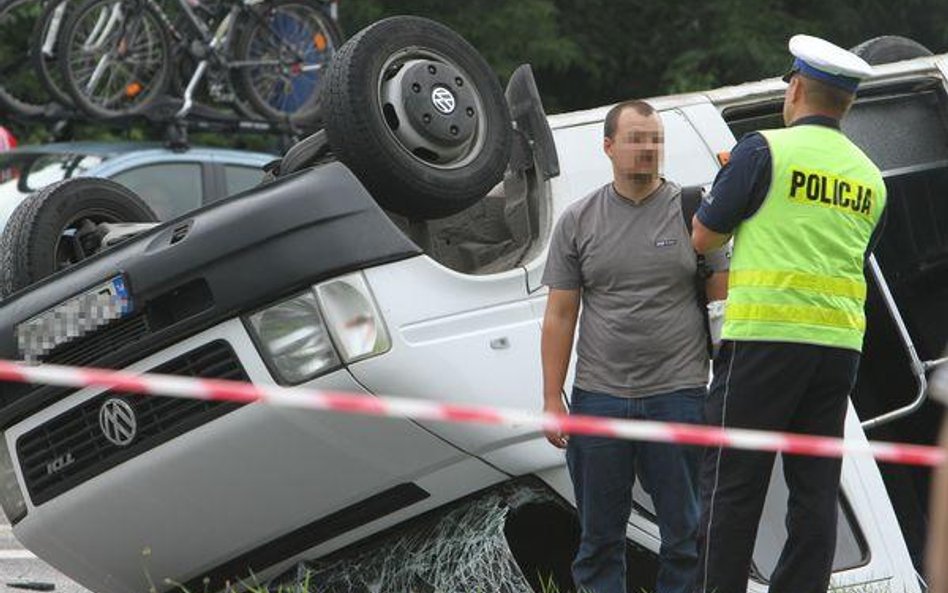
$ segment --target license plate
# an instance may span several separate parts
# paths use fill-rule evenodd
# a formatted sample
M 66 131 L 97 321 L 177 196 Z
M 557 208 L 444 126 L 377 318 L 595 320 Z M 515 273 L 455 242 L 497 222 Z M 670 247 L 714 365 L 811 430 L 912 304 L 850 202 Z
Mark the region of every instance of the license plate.
M 121 319 L 132 312 L 131 300 L 124 278 L 119 275 L 109 280 L 61 303 L 16 326 L 18 346 L 23 359 L 29 362 L 36 362 L 57 347 L 80 338 L 91 333 L 117 319 Z

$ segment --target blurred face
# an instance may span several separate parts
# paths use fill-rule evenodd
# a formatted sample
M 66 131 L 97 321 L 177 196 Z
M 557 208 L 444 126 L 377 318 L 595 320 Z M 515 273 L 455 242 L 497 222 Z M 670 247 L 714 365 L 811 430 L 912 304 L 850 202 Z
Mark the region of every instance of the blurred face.
M 648 184 L 655 180 L 660 172 L 664 151 L 664 136 L 660 116 L 656 113 L 650 116 L 643 116 L 630 107 L 622 111 L 619 116 L 614 137 L 604 139 L 604 150 L 612 162 L 616 178 L 637 184 Z

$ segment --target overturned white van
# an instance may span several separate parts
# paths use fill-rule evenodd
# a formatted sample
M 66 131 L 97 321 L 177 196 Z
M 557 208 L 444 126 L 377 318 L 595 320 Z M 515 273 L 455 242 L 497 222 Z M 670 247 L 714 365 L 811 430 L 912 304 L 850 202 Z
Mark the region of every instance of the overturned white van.
M 567 205 L 610 178 L 609 163 L 600 151 L 605 108 L 545 117 L 528 66 L 516 71 L 504 95 L 477 52 L 448 30 L 422 19 L 401 17 L 376 23 L 341 48 L 329 79 L 326 129 L 293 148 L 258 187 L 139 233 L 49 275 L 22 254 L 32 249 L 30 229 L 55 215 L 56 190 L 26 201 L 9 220 L 2 240 L 4 300 L 0 301 L 0 358 L 409 396 L 441 401 L 538 409 L 541 403 L 540 328 L 547 293 L 540 282 L 550 230 Z M 491 591 L 570 590 L 569 564 L 579 537 L 563 455 L 535 431 L 363 417 L 42 386 L 0 383 L 0 501 L 18 539 L 39 556 L 96 593 L 222 589 L 228 582 L 294 579 L 305 571 L 314 591 L 484 590 Z M 847 421 L 848 439 L 934 440 L 935 411 L 889 422 L 924 405 L 925 358 L 934 358 L 948 337 L 948 315 L 940 304 L 948 295 L 948 93 L 948 56 L 922 56 L 881 66 L 865 84 L 843 128 L 885 171 L 891 206 L 871 285 L 866 355 Z M 869 459 L 844 460 L 833 586 L 919 592 L 921 480 L 904 468 L 881 469 Z M 709 185 L 719 167 L 719 157 L 746 131 L 779 126 L 784 85 L 777 79 L 699 93 L 650 99 L 666 124 L 665 176 L 687 186 Z M 17 341 L 27 324 L 90 292 L 118 294 L 129 304 L 77 337 Z M 653 587 L 659 538 L 648 495 L 638 487 L 628 528 L 630 590 Z M 778 463 L 755 550 L 751 591 L 764 591 L 782 545 L 785 492 Z M 861 51 L 870 61 L 888 61 L 893 40 L 865 44 Z M 107 192 L 99 183 L 98 199 L 121 199 L 122 191 Z

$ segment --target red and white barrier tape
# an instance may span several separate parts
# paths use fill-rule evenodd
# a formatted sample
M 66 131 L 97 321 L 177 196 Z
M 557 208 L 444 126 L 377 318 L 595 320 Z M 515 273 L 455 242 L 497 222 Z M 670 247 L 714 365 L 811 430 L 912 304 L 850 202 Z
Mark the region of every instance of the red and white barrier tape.
M 871 456 L 880 461 L 902 464 L 936 466 L 946 461 L 946 452 L 936 447 L 880 442 L 868 442 L 807 435 L 636 420 L 619 420 L 588 416 L 533 413 L 515 409 L 438 403 L 424 400 L 273 386 L 212 379 L 200 379 L 154 374 L 136 374 L 127 372 L 51 365 L 31 366 L 16 362 L 0 361 L 0 381 L 45 384 L 78 388 L 103 387 L 122 392 L 247 403 L 259 401 L 273 405 L 365 415 L 451 422 L 522 427 L 528 426 L 565 433 L 691 445 L 710 446 L 826 457 L 853 455 Z

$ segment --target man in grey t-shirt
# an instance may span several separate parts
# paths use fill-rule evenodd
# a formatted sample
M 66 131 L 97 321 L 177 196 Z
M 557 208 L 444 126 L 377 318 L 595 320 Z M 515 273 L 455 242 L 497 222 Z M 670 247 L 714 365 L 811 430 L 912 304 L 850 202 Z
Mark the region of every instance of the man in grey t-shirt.
M 613 164 L 614 180 L 568 208 L 554 230 L 543 281 L 550 289 L 543 327 L 544 412 L 566 413 L 562 393 L 578 318 L 577 365 L 570 406 L 571 413 L 701 424 L 709 369 L 706 331 L 695 292 L 696 258 L 681 212 L 681 187 L 658 176 L 663 150 L 663 130 L 660 117 L 646 102 L 630 101 L 615 106 L 606 117 L 604 149 Z M 632 504 L 632 489 L 637 473 L 654 501 L 662 542 L 656 593 L 686 593 L 692 589 L 697 567 L 698 483 L 700 452 L 690 447 L 624 441 L 551 432 L 546 436 L 554 446 L 565 447 L 582 530 L 580 548 L 572 566 L 576 589 L 596 593 L 625 593 L 625 535 Z M 709 301 L 725 298 L 727 257 L 713 253 L 707 259 L 714 273 L 709 280 Z

